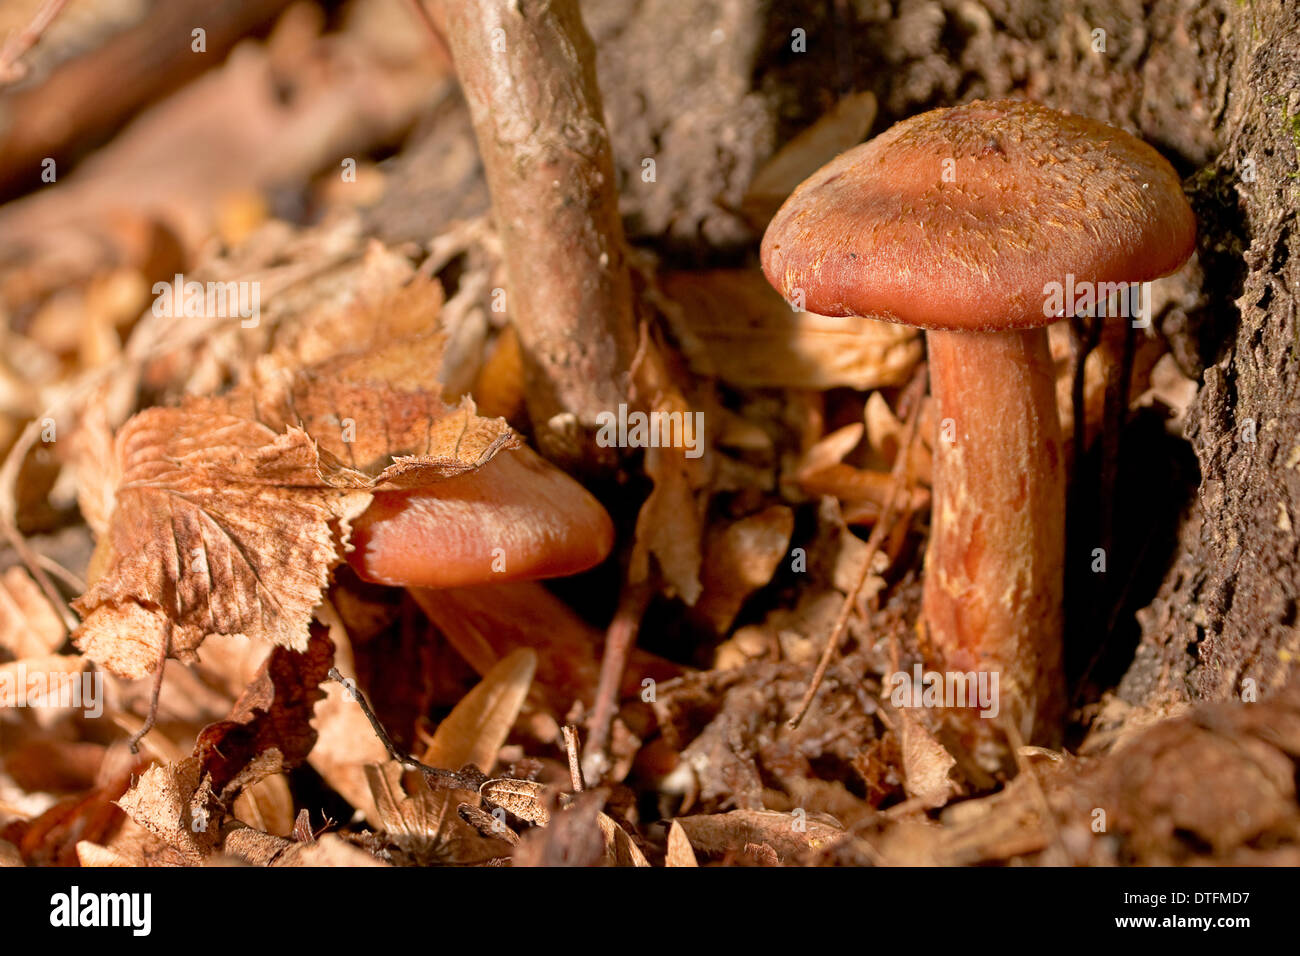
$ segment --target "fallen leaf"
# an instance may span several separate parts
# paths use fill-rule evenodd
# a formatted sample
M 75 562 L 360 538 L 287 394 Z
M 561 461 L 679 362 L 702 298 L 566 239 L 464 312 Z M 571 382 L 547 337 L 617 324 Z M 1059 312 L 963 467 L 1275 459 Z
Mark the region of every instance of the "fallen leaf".
M 793 311 L 757 269 L 665 273 L 659 278 L 665 291 L 681 308 L 672 327 L 692 368 L 702 375 L 712 375 L 739 387 L 775 387 L 822 390 L 843 386 L 863 390 L 903 384 L 922 355 L 922 342 L 915 328 L 862 317 L 830 317 L 803 311 Z
M 501 854 L 497 847 L 467 830 L 456 811 L 460 804 L 478 805 L 477 793 L 431 789 L 420 780 L 407 793 L 402 767 L 391 761 L 365 768 L 377 814 L 375 822 L 397 845 L 419 859 L 434 858 L 442 862 L 475 862 Z M 538 657 L 531 649 L 518 648 L 496 664 L 439 725 L 420 759 L 428 766 L 458 768 L 470 764 L 491 770 L 527 696 Z
M 66 635 L 62 622 L 50 603 L 25 568 L 17 565 L 6 570 L 0 578 L 0 646 L 19 660 L 51 654 L 61 646 Z
M 217 821 L 211 819 L 202 799 L 196 799 L 201 773 L 200 760 L 194 756 L 177 763 L 150 767 L 117 803 L 137 824 L 178 851 L 187 865 L 199 865 L 210 851 L 219 834 Z
M 751 182 L 742 201 L 742 211 L 756 229 L 764 229 L 780 206 L 795 188 L 819 168 L 844 151 L 862 142 L 871 128 L 877 113 L 877 101 L 873 93 L 866 91 L 845 95 L 826 113 L 787 143 L 761 167 Z
M 323 625 L 313 623 L 307 648 L 301 653 L 278 647 L 270 653 L 256 677 L 236 703 L 228 718 L 203 728 L 193 750 L 208 783 L 222 805 L 230 805 L 238 791 L 264 777 L 292 768 L 303 762 L 316 742 L 316 732 L 311 723 L 314 707 L 326 695 L 320 688 L 333 661 L 333 646 Z M 273 754 L 272 760 L 257 760 Z
M 896 711 L 900 724 L 900 739 L 904 776 L 903 785 L 908 796 L 918 800 L 926 807 L 939 807 L 947 803 L 955 788 L 948 772 L 957 764 L 955 759 L 920 721 L 918 717 L 905 707 Z
M 783 505 L 773 505 L 760 512 L 740 519 L 710 532 L 706 540 L 701 576 L 702 594 L 695 607 L 719 634 L 727 631 L 744 603 L 754 592 L 768 584 L 783 558 L 787 555 L 794 524 L 794 511 Z
M 720 814 L 681 817 L 677 821 L 696 850 L 710 854 L 742 853 L 749 844 L 765 844 L 775 852 L 782 863 L 796 862 L 824 848 L 846 834 L 838 822 L 824 815 L 799 812 L 756 810 L 736 810 Z
M 310 437 L 298 428 L 279 435 L 257 422 L 211 411 L 211 404 L 196 400 L 179 409 L 153 408 L 139 414 L 120 431 L 115 446 L 124 471 L 109 537 L 105 574 L 73 605 L 84 617 L 74 641 L 89 658 L 123 678 L 139 678 L 156 669 L 165 651 L 188 663 L 207 634 L 242 635 L 301 651 L 306 649 L 308 624 L 342 546 L 348 522 L 363 511 L 369 497 L 357 479 L 335 468 L 330 478 Z
M 686 832 L 679 822 L 675 820 L 670 825 L 667 841 L 667 847 L 665 865 L 669 867 L 698 867 L 699 864 Z

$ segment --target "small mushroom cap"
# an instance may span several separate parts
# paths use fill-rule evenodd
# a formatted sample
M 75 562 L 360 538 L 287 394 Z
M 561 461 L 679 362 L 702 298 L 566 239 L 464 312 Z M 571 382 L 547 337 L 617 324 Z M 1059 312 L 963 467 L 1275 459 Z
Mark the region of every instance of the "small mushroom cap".
M 612 522 L 601 504 L 579 483 L 523 446 L 501 452 L 480 469 L 413 491 L 380 491 L 367 510 L 355 523 L 348 561 L 363 579 L 393 586 L 443 588 L 561 576 L 583 571 L 602 561 L 611 549 L 614 535 Z
M 1195 242 L 1195 221 L 1175 171 L 1154 149 L 1129 134 L 1092 119 L 1068 115 L 1025 101 L 978 102 L 921 114 L 840 155 L 797 187 L 770 223 L 762 243 L 762 264 L 769 281 L 790 302 L 802 291 L 804 309 L 821 314 L 870 316 L 929 329 L 987 331 L 1041 327 L 1058 319 L 1045 305 L 1049 283 L 1127 283 L 1145 281 L 1173 272 L 1189 257 Z M 1111 289 L 1095 289 L 1103 302 Z

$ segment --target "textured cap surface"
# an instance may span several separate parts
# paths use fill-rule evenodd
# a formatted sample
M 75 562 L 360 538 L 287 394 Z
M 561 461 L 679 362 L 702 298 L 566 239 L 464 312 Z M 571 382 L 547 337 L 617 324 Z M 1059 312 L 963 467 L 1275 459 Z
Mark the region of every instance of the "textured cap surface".
M 1045 305 L 1049 283 L 1113 283 L 1147 281 L 1178 269 L 1194 248 L 1195 222 L 1175 171 L 1154 149 L 1129 134 L 1094 120 L 1065 114 L 1028 102 L 999 100 L 933 111 L 902 121 L 878 137 L 839 156 L 800 185 L 771 221 L 762 242 L 762 264 L 768 279 L 787 300 L 795 301 L 801 289 L 805 310 L 832 316 L 866 315 L 925 328 L 986 331 L 1039 327 L 1057 319 Z

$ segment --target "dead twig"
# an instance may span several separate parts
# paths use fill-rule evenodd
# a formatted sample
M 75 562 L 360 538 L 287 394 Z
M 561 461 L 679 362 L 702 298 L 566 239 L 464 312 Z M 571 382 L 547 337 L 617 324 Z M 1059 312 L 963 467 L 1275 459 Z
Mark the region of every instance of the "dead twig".
M 383 744 L 391 759 L 408 769 L 418 770 L 432 789 L 444 789 L 465 790 L 477 792 L 487 778 L 479 769 L 470 765 L 457 772 L 431 767 L 423 763 L 410 754 L 399 751 L 389 736 L 361 691 L 335 667 L 331 667 L 328 673 L 330 678 L 344 687 L 357 702 L 379 740 Z
M 550 458 L 575 464 L 613 461 L 613 453 L 594 444 L 597 417 L 627 401 L 629 365 L 635 344 L 633 295 L 616 196 L 613 159 L 595 74 L 595 52 L 575 0 L 541 3 L 512 0 L 445 0 L 433 11 L 448 41 L 473 121 L 508 275 L 508 310 L 525 353 L 526 401 L 541 450 Z
M 585 788 L 582 769 L 580 765 L 578 736 L 576 728 L 572 725 L 566 724 L 562 729 L 568 761 L 571 783 L 575 793 L 582 793 Z
M 609 626 L 601 662 L 601 669 L 588 726 L 589 734 L 582 770 L 588 780 L 599 781 L 607 770 L 609 763 L 607 753 L 613 719 L 617 710 L 621 685 L 634 646 L 641 621 L 655 591 L 655 585 L 649 580 L 625 584 L 619 604 Z

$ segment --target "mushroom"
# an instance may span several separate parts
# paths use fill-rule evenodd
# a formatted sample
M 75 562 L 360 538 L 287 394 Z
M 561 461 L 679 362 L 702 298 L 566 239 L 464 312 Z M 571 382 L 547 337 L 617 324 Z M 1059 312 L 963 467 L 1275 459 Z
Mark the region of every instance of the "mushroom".
M 925 563 L 922 648 L 928 662 L 943 673 L 998 673 L 1000 706 L 1028 742 L 1056 743 L 1065 706 L 1062 649 L 1064 486 L 1061 435 L 1045 326 L 1060 317 L 1060 289 L 1092 289 L 1097 295 L 1174 272 L 1193 251 L 1195 223 L 1176 173 L 1154 149 L 1119 129 L 1027 102 L 973 102 L 912 117 L 830 162 L 798 187 L 773 218 L 762 241 L 762 266 L 772 285 L 796 306 L 832 316 L 869 316 L 925 328 L 937 415 L 931 531 Z
M 428 617 L 476 670 L 483 674 L 516 646 L 531 646 L 540 652 L 536 679 L 540 700 L 561 716 L 576 699 L 591 700 L 598 682 L 601 635 L 538 583 L 538 579 L 579 573 L 603 561 L 613 545 L 613 524 L 602 506 L 585 488 L 524 445 L 502 451 L 480 469 L 414 490 L 380 491 L 354 525 L 349 563 L 363 580 L 407 588 Z
M 577 574 L 601 562 L 609 554 L 613 541 L 613 524 L 601 504 L 576 481 L 524 445 L 502 451 L 480 469 L 413 490 L 379 491 L 354 526 L 349 562 L 365 580 L 389 585 L 440 589 Z

